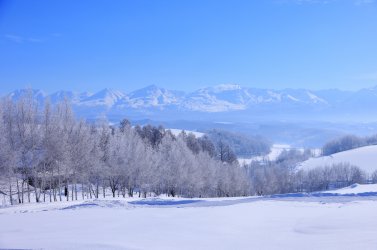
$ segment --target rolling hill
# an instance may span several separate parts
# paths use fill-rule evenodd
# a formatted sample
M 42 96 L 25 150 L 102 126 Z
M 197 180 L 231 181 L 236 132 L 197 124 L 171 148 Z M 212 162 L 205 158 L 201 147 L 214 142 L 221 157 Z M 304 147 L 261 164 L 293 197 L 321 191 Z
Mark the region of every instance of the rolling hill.
M 359 167 L 367 173 L 370 174 L 377 170 L 377 144 L 372 146 L 368 146 L 357 148 L 350 150 L 341 152 L 328 156 L 323 156 L 315 158 L 311 158 L 306 161 L 302 163 L 297 167 L 300 169 L 311 169 L 317 167 L 330 166 L 334 164 L 343 163 L 349 163 Z

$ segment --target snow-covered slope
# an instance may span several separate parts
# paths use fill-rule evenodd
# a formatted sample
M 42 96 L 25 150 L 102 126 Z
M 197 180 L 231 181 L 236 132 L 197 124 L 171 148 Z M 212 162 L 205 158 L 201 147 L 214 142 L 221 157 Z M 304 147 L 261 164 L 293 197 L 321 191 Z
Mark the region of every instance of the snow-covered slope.
M 334 194 L 343 195 L 354 194 L 352 195 L 369 194 L 377 194 L 377 184 L 353 184 L 351 186 L 335 190 L 325 191 L 321 193 L 323 193 Z
M 372 146 L 367 146 L 354 149 L 337 153 L 329 156 L 324 156 L 315 158 L 311 158 L 308 160 L 302 163 L 298 166 L 301 169 L 310 169 L 321 166 L 331 166 L 332 164 L 345 163 L 349 163 L 359 167 L 369 174 L 377 170 L 377 144 Z

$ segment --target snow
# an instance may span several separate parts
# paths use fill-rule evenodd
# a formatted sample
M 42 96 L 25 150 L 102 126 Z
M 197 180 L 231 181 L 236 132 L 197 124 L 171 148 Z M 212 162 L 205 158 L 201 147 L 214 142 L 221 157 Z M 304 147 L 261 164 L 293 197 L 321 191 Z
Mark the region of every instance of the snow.
M 146 87 L 132 92 L 128 94 L 128 98 L 125 102 L 126 107 L 129 106 L 129 107 L 138 108 L 165 106 L 175 104 L 179 105 L 182 99 L 183 93 L 176 91 L 171 91 L 163 88 L 159 88 L 159 87 L 155 85 L 151 85 Z
M 372 146 L 367 146 L 354 149 L 337 153 L 329 156 L 324 156 L 315 158 L 311 158 L 308 160 L 302 163 L 297 167 L 300 169 L 312 169 L 316 167 L 323 166 L 330 166 L 334 164 L 343 163 L 349 163 L 352 165 L 358 166 L 366 172 L 370 174 L 377 170 L 377 144 Z
M 194 199 L 130 199 L 122 200 L 114 199 L 45 204 L 31 204 L 0 209 L 0 248 L 67 249 L 241 249 L 374 249 L 377 244 L 377 217 L 375 213 L 377 206 L 377 197 L 371 198 L 345 197 L 340 202 L 330 197 L 323 197 L 310 200 L 306 198 L 278 198 L 274 199 L 268 198 L 246 197 L 247 198 Z
M 216 92 L 230 91 L 235 90 L 240 90 L 243 88 L 240 85 L 236 84 L 220 84 L 218 85 L 214 87 L 213 86 L 213 91 Z
M 354 185 L 336 190 L 332 190 L 323 192 L 324 193 L 338 194 L 342 195 L 353 194 L 366 194 L 375 193 L 377 196 L 377 184 L 352 184 Z
M 195 135 L 195 137 L 197 137 L 198 138 L 203 136 L 204 135 L 206 134 L 204 133 L 193 131 L 188 130 L 174 129 L 166 129 L 171 131 L 173 135 L 177 136 L 183 131 L 187 132 L 185 133 L 187 134 L 191 133 Z
M 300 100 L 296 98 L 291 95 L 287 95 L 287 99 L 288 98 L 293 101 L 297 102 L 300 101 Z
M 238 160 L 241 165 L 245 164 L 249 164 L 253 161 L 259 161 L 257 162 L 268 161 L 274 161 L 284 150 L 288 150 L 292 148 L 290 145 L 286 144 L 273 144 L 271 148 L 271 152 L 267 155 L 261 156 L 257 156 L 249 158 L 238 158 Z
M 275 100 L 280 101 L 281 101 L 281 94 L 279 93 L 274 92 L 269 90 L 269 91 L 266 92 Z
M 105 105 L 103 106 L 111 107 L 117 103 L 120 100 L 126 97 L 126 96 L 123 92 L 106 88 L 95 94 L 88 97 L 83 100 L 77 105 L 96 106 L 100 106 Z
M 326 104 L 327 102 L 321 98 L 308 91 L 307 94 L 311 100 L 315 103 L 324 103 Z

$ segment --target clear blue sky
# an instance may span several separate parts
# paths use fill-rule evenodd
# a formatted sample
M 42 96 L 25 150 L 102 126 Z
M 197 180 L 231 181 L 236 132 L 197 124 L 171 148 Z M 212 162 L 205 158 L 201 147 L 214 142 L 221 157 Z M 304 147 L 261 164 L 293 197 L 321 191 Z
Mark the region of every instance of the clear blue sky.
M 34 0 L 0 0 L 0 93 L 23 87 L 39 88 L 49 92 L 62 89 L 97 91 L 106 87 L 128 91 L 152 84 L 168 88 L 190 91 L 200 87 L 226 83 L 235 83 L 245 86 L 267 88 L 310 88 L 314 89 L 329 88 L 354 89 L 377 85 L 377 0 L 225 0 L 149 0 L 118 1 Z

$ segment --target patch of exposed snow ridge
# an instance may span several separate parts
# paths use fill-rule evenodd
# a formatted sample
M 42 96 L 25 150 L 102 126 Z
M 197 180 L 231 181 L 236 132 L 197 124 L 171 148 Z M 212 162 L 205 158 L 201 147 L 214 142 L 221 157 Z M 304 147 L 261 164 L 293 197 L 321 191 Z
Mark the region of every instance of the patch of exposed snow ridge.
M 308 91 L 307 90 L 307 94 L 311 100 L 315 103 L 322 103 L 327 104 L 327 102 L 321 98 Z

